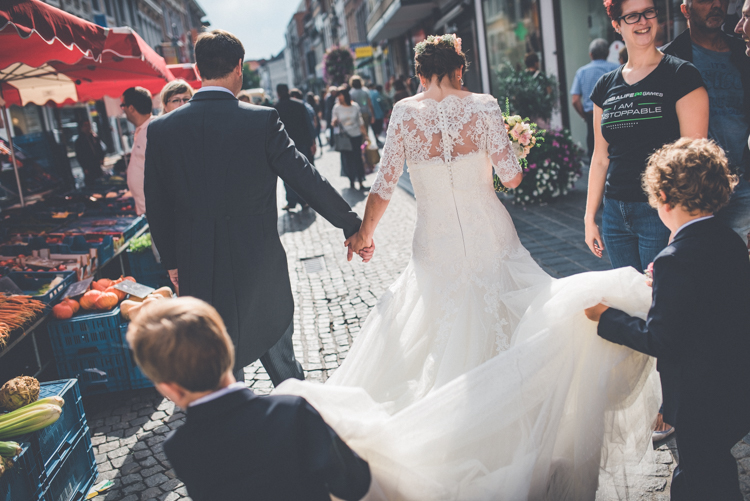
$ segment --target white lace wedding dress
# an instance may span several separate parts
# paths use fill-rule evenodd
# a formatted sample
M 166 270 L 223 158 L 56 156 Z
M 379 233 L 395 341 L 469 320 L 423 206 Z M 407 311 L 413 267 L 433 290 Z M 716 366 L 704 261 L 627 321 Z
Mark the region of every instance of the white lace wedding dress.
M 347 358 L 325 385 L 289 380 L 275 391 L 304 396 L 353 449 L 369 462 L 376 482 L 367 499 L 410 500 L 594 500 L 599 486 L 599 499 L 627 496 L 627 465 L 638 463 L 650 445 L 651 425 L 658 408 L 658 391 L 651 358 L 598 338 L 595 324 L 586 319 L 582 310 L 602 300 L 644 318 L 650 304 L 650 291 L 641 275 L 631 269 L 585 274 L 558 280 L 549 278 L 520 243 L 510 217 L 493 190 L 492 167 L 504 181 L 521 172 L 509 143 L 497 101 L 486 94 L 459 98 L 398 102 L 393 111 L 380 170 L 371 192 L 389 200 L 406 159 L 419 206 L 411 262 L 369 315 Z

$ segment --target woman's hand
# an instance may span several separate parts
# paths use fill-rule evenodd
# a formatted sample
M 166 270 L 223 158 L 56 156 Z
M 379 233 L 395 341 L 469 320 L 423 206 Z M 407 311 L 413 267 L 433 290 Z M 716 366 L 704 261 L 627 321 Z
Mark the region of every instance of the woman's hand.
M 585 242 L 593 254 L 600 258 L 602 258 L 604 246 L 598 226 L 594 221 L 589 220 L 585 220 Z
M 374 246 L 373 240 L 371 236 L 364 235 L 361 231 L 359 231 L 344 242 L 344 245 L 348 247 L 347 261 L 351 261 L 354 253 L 359 254 L 369 248 Z M 367 255 L 366 251 L 364 255 Z M 371 253 L 369 257 L 371 258 Z

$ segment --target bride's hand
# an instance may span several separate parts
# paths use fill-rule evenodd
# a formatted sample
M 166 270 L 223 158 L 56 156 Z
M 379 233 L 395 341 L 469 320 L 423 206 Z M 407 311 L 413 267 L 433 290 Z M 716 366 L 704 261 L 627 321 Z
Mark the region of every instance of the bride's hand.
M 373 241 L 372 237 L 365 236 L 360 232 L 358 232 L 352 236 L 345 241 L 344 245 L 348 247 L 348 251 L 347 260 L 350 261 L 355 253 L 358 254 L 363 250 L 373 246 Z
M 598 225 L 592 221 L 585 221 L 585 242 L 593 254 L 600 258 L 602 258 L 604 247 Z
M 609 309 L 609 307 L 601 303 L 600 303 L 595 306 L 590 308 L 585 309 L 584 312 L 588 319 L 597 322 L 599 321 L 601 316 L 605 311 Z

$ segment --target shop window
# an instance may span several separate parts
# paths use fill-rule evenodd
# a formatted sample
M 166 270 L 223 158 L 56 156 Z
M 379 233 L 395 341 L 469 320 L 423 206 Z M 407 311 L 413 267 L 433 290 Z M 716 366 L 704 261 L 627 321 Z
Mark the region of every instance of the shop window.
M 538 0 L 482 0 L 487 48 L 490 72 L 490 78 L 493 89 L 496 85 L 494 73 L 504 64 L 510 64 L 518 69 L 522 69 L 525 55 L 530 52 L 535 52 L 541 56 L 542 50 Z

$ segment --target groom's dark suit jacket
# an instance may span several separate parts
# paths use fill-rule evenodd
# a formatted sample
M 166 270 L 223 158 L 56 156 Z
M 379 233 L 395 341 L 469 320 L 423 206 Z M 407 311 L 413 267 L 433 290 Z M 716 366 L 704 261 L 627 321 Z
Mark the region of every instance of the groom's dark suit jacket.
M 371 478 L 368 464 L 349 448 L 323 420 L 316 410 L 300 397 L 288 396 L 257 396 L 247 388 L 230 393 L 208 402 L 188 408 L 186 422 L 169 436 L 164 443 L 164 450 L 177 475 L 186 485 L 190 497 L 196 501 L 330 501 L 329 492 L 344 500 L 359 500 L 368 492 Z
M 287 266 L 287 258 L 277 231 L 277 181 L 280 176 L 314 209 L 349 237 L 358 231 L 361 221 L 339 194 L 293 146 L 275 109 L 242 103 L 226 91 L 205 91 L 196 93 L 189 103 L 172 112 L 151 121 L 149 125 L 145 169 L 145 192 L 151 233 L 166 269 L 178 269 L 181 295 L 198 297 L 212 304 L 222 316 L 236 349 L 236 367 L 246 366 L 261 356 L 280 339 L 292 321 L 294 307 Z
M 677 396 L 674 409 L 664 409 L 664 421 L 675 426 L 681 435 L 693 434 L 731 446 L 750 431 L 750 365 L 750 265 L 747 248 L 735 232 L 711 218 L 684 227 L 654 261 L 653 302 L 646 321 L 609 308 L 601 317 L 598 332 L 601 337 L 656 357 L 665 394 L 668 390 Z

